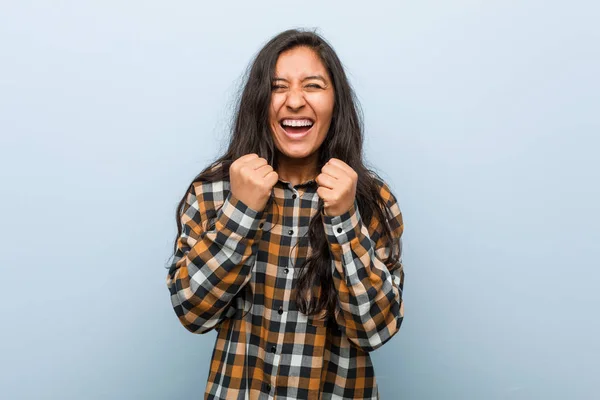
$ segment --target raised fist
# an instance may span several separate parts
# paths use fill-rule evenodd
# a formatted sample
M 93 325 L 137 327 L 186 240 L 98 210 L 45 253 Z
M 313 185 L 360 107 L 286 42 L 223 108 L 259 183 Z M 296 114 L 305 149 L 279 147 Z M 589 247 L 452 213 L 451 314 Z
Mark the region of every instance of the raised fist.
M 232 195 L 252 209 L 258 212 L 262 211 L 269 199 L 273 187 L 278 180 L 278 175 L 268 163 L 266 159 L 259 157 L 256 153 L 247 154 L 239 158 L 232 163 L 229 170 Z

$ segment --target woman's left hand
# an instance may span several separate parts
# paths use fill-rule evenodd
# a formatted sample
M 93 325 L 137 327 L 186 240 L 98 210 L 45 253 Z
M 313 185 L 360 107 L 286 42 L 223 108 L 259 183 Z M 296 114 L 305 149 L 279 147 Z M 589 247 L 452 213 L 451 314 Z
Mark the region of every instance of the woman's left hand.
M 342 161 L 332 157 L 323 167 L 320 174 L 317 176 L 316 181 L 319 186 L 317 190 L 318 196 L 324 200 L 324 211 L 327 216 L 337 216 L 341 215 L 350 209 L 355 200 L 358 175 L 352 168 Z

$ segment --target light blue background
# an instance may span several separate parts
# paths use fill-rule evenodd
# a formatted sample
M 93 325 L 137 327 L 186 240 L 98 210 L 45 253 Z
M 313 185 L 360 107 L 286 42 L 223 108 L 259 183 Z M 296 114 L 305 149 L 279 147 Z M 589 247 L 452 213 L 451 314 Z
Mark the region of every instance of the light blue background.
M 4 399 L 181 399 L 202 398 L 215 334 L 191 335 L 179 324 L 170 304 L 164 278 L 175 232 L 174 208 L 192 178 L 219 153 L 241 75 L 254 54 L 272 35 L 290 27 L 318 27 L 339 53 L 365 110 L 367 157 L 394 189 L 405 217 L 406 317 L 400 333 L 373 356 L 383 399 L 600 399 L 596 378 L 600 375 L 599 266 L 600 106 L 599 3 L 590 1 L 424 1 L 415 2 L 212 2 L 188 1 L 2 2 L 0 9 L 0 264 L 1 268 L 0 397 Z

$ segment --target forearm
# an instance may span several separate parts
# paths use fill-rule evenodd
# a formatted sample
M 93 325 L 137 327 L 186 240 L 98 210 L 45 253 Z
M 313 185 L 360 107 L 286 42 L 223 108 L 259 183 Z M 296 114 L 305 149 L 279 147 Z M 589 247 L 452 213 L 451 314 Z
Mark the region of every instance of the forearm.
M 338 324 L 353 343 L 367 351 L 377 349 L 399 331 L 402 320 L 402 284 L 403 274 L 401 262 L 388 267 L 383 260 L 387 258 L 390 250 L 388 246 L 377 249 L 374 244 L 355 204 L 350 210 L 341 216 L 331 217 L 324 216 L 324 226 L 332 258 L 332 272 L 334 285 L 337 291 L 339 312 L 335 314 Z
M 171 295 L 171 300 L 175 311 L 183 325 L 192 332 L 202 333 L 214 327 L 223 317 L 227 307 L 231 301 L 250 280 L 255 257 L 261 233 L 259 226 L 263 219 L 263 212 L 258 212 L 249 208 L 230 194 L 225 200 L 222 207 L 218 212 L 214 228 L 207 231 L 192 228 L 197 225 L 191 223 L 184 225 L 183 231 L 178 243 L 176 258 L 169 272 L 167 282 Z

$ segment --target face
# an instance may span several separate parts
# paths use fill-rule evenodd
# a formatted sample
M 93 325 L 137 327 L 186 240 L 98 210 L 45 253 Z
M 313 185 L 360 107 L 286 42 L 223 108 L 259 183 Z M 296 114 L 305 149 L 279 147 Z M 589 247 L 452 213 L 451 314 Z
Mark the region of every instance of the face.
M 279 151 L 289 158 L 305 158 L 316 154 L 326 136 L 330 126 L 334 105 L 334 92 L 332 83 L 325 67 L 317 54 L 311 49 L 307 47 L 297 47 L 280 54 L 276 64 L 275 77 L 272 83 L 272 95 L 269 114 L 270 124 L 275 145 Z

